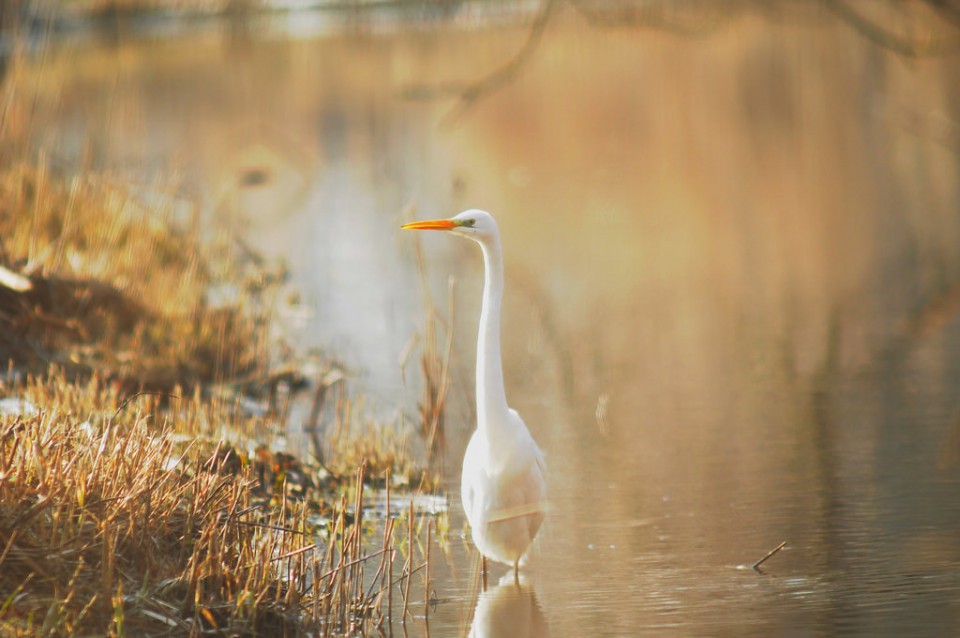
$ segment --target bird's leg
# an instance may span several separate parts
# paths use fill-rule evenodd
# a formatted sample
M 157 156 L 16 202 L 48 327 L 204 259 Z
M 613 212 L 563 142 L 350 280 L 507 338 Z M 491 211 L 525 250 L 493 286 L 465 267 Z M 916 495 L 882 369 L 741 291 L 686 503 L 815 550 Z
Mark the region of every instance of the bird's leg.
M 486 556 L 481 556 L 481 569 L 482 587 L 483 591 L 487 591 L 487 560 Z
M 514 562 L 514 578 L 515 584 L 519 586 L 519 570 L 518 572 L 519 559 Z

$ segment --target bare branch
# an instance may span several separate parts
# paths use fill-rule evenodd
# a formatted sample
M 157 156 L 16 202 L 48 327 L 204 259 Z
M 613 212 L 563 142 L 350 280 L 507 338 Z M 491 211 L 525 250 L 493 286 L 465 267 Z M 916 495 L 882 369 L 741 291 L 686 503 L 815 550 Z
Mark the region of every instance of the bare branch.
M 526 40 L 520 50 L 505 64 L 479 80 L 463 85 L 455 83 L 440 84 L 432 86 L 414 85 L 403 92 L 406 97 L 414 99 L 433 99 L 453 94 L 458 94 L 458 101 L 443 118 L 444 123 L 452 123 L 487 95 L 513 80 L 535 51 L 541 39 L 546 26 L 558 4 L 557 0 L 545 0 L 533 22 Z
M 856 11 L 843 0 L 823 0 L 826 7 L 833 12 L 869 40 L 883 47 L 906 57 L 916 58 L 948 55 L 960 52 L 960 39 L 931 39 L 920 41 L 915 41 L 884 29 Z

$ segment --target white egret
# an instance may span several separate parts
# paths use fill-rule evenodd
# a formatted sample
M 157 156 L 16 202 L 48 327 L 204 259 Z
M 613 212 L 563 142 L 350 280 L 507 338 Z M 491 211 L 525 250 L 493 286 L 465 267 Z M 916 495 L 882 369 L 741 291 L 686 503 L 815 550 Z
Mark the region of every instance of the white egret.
M 544 457 L 518 413 L 507 406 L 501 362 L 500 315 L 504 284 L 502 249 L 497 224 L 489 213 L 479 210 L 467 210 L 450 219 L 414 222 L 403 225 L 404 230 L 441 230 L 473 240 L 480 245 L 484 257 L 485 277 L 477 347 L 476 384 L 477 428 L 470 439 L 464 458 L 461 483 L 463 506 L 471 528 L 473 541 L 482 555 L 484 578 L 486 573 L 486 557 L 512 566 L 517 579 L 520 560 L 528 550 L 543 520 L 547 495 Z

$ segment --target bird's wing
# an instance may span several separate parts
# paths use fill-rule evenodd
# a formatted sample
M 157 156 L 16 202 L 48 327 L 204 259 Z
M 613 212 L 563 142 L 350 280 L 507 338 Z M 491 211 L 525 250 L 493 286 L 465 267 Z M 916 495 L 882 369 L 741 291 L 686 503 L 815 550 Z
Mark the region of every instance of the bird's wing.
M 509 412 L 511 416 L 519 425 L 518 429 L 527 433 L 534 455 L 536 463 L 543 474 L 546 474 L 546 465 L 544 453 L 542 451 L 536 443 L 522 418 L 516 410 L 509 408 Z
M 477 480 L 479 475 L 482 470 L 482 462 L 480 444 L 477 432 L 474 432 L 469 442 L 464 456 L 463 467 L 461 482 L 461 500 L 468 519 L 473 523 L 472 519 L 475 496 L 474 480 Z

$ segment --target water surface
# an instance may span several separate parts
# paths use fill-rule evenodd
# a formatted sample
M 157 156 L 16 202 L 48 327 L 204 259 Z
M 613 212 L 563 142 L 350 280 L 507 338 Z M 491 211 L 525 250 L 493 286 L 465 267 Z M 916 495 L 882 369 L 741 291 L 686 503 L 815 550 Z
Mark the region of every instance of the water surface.
M 955 635 L 960 629 L 960 319 L 960 69 L 956 56 L 909 59 L 876 44 L 834 14 L 784 5 L 779 10 L 647 19 L 618 5 L 553 5 L 510 12 L 466 4 L 429 16 L 354 14 L 305 35 L 274 29 L 210 27 L 161 37 L 139 34 L 54 46 L 18 86 L 37 95 L 34 117 L 47 124 L 33 138 L 56 163 L 104 165 L 134 182 L 176 167 L 184 193 L 202 201 L 212 228 L 229 228 L 270 259 L 284 259 L 302 304 L 287 316 L 285 339 L 297 350 L 317 349 L 351 368 L 347 383 L 385 412 L 398 405 L 413 415 L 418 394 L 415 364 L 403 375 L 397 360 L 425 320 L 413 242 L 423 243 L 430 298 L 443 317 L 453 301 L 455 348 L 448 463 L 454 477 L 472 424 L 471 383 L 481 280 L 480 252 L 466 241 L 399 232 L 406 215 L 439 218 L 474 206 L 494 212 L 504 235 L 507 291 L 503 342 L 508 396 L 548 455 L 551 508 L 533 564 L 520 587 L 509 579 L 479 597 L 454 479 L 450 482 L 452 540 L 437 553 L 429 634 L 561 636 L 690 635 Z M 756 572 L 748 567 L 783 540 L 787 547 Z M 428 630 L 419 619 L 406 629 L 419 636 Z

